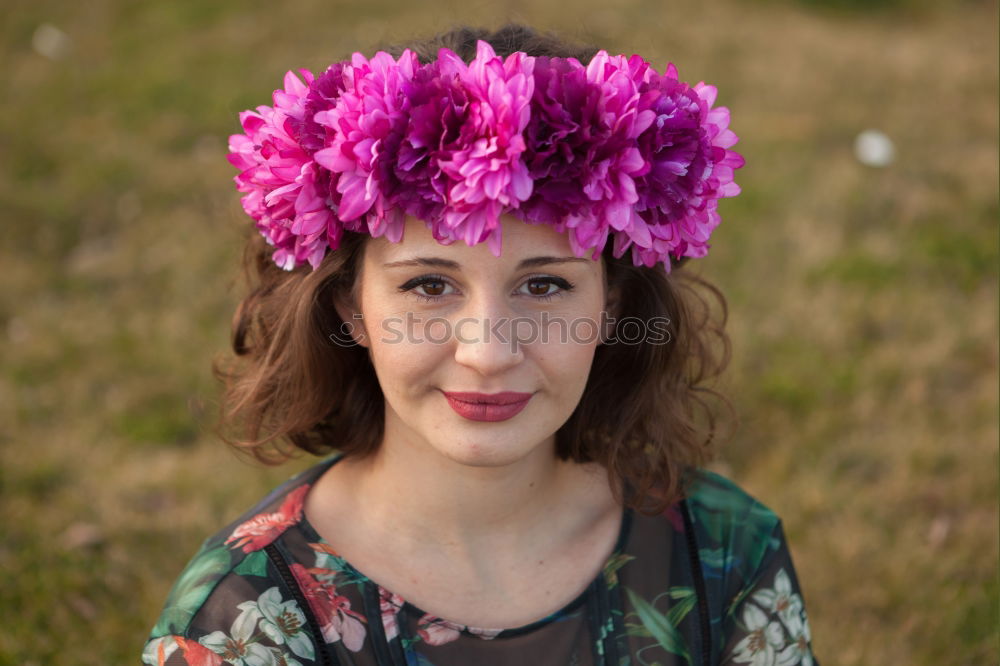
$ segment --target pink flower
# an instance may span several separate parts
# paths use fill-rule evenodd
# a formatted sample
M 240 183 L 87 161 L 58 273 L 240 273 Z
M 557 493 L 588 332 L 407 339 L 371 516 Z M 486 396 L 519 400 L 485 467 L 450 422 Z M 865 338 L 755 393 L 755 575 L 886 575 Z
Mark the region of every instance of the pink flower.
M 398 242 L 402 235 L 404 215 L 390 203 L 389 196 L 396 185 L 393 180 L 393 169 L 409 110 L 404 90 L 419 64 L 415 54 L 406 49 L 397 61 L 386 53 L 380 52 L 369 61 L 360 54 L 355 54 L 350 65 L 342 68 L 341 75 L 345 89 L 331 109 L 315 112 L 314 120 L 328 131 L 325 147 L 313 154 L 316 162 L 337 176 L 336 190 L 341 194 L 337 214 L 341 221 L 348 222 L 366 215 L 367 230 L 374 238 L 385 234 L 392 242 Z
M 345 70 L 351 66 L 348 62 L 339 62 L 331 65 L 310 84 L 305 98 L 303 116 L 300 122 L 294 123 L 296 137 L 301 147 L 311 155 L 324 147 L 328 138 L 328 129 L 316 122 L 315 117 L 318 112 L 331 110 L 346 89 Z
M 662 260 L 669 271 L 669 255 L 699 257 L 707 254 L 709 237 L 720 221 L 717 209 L 719 199 L 736 195 L 740 191 L 734 180 L 734 170 L 744 165 L 743 157 L 730 149 L 738 140 L 729 127 L 729 111 L 724 107 L 713 109 L 717 91 L 714 87 L 700 83 L 692 88 L 679 81 L 676 68 L 670 64 L 663 76 L 648 76 L 645 90 L 648 107 L 655 115 L 654 123 L 638 140 L 640 150 L 651 168 L 638 183 L 638 213 L 648 226 L 648 235 L 644 238 L 631 237 L 624 247 L 633 242 L 633 263 L 650 266 Z
M 434 157 L 437 166 L 447 179 L 446 190 L 447 207 L 442 219 L 434 220 L 435 237 L 452 241 L 461 239 L 471 246 L 488 239 L 491 251 L 498 256 L 500 252 L 500 215 L 506 210 L 515 208 L 530 196 L 533 184 L 521 156 L 526 147 L 523 132 L 530 118 L 530 104 L 534 83 L 531 75 L 535 58 L 516 52 L 502 61 L 485 41 L 477 44 L 477 56 L 467 65 L 451 50 L 441 49 L 438 61 L 438 76 L 446 80 L 451 79 L 466 90 L 467 104 L 453 116 L 461 121 L 451 136 L 447 136 Z M 433 123 L 441 119 L 428 118 Z
M 304 499 L 310 488 L 309 484 L 298 487 L 287 495 L 279 508 L 276 512 L 257 515 L 238 526 L 226 540 L 225 544 L 232 544 L 232 548 L 241 547 L 246 554 L 263 548 L 271 543 L 290 526 L 298 522 L 302 513 Z
M 463 628 L 463 626 L 438 618 L 429 614 L 425 614 L 419 619 L 417 630 L 418 634 L 424 641 L 430 645 L 438 646 L 443 645 L 458 639 Z
M 338 594 L 335 585 L 328 580 L 321 581 L 312 576 L 308 570 L 300 564 L 294 563 L 290 568 L 318 622 L 325 641 L 331 643 L 341 640 L 350 651 L 357 652 L 362 649 L 366 634 L 364 626 L 364 616 L 351 609 L 350 601 L 344 596 Z
M 387 642 L 398 636 L 397 613 L 405 602 L 399 595 L 389 592 L 380 586 L 378 587 L 379 595 L 381 616 L 384 630 Z
M 585 68 L 576 59 L 540 58 L 535 71 L 536 85 L 532 118 L 526 133 L 530 140 L 526 158 L 533 178 L 539 183 L 535 194 L 523 208 L 523 218 L 530 222 L 555 224 L 558 230 L 568 232 L 572 249 L 579 256 L 590 250 L 596 259 L 611 233 L 620 232 L 642 236 L 645 226 L 635 213 L 634 206 L 637 200 L 635 179 L 650 169 L 637 148 L 636 139 L 652 122 L 653 114 L 641 106 L 644 63 L 637 55 L 629 60 L 600 51 Z
M 255 111 L 245 111 L 239 115 L 245 133 L 230 136 L 228 160 L 242 171 L 235 179 L 239 191 L 247 193 L 241 200 L 245 211 L 256 221 L 258 229 L 269 243 L 276 248 L 273 258 L 278 265 L 288 270 L 305 261 L 317 267 L 328 246 L 325 231 L 336 220 L 324 194 L 329 175 L 316 169 L 313 159 L 300 145 L 297 139 L 304 119 L 306 97 L 314 76 L 307 70 L 301 70 L 305 84 L 291 71 L 286 74 L 283 89 L 274 92 L 274 107 L 261 106 Z
M 273 260 L 287 270 L 306 262 L 316 268 L 328 250 L 338 248 L 345 229 L 401 241 L 405 214 L 424 220 L 440 244 L 464 240 L 469 246 L 485 241 L 497 257 L 501 249 L 500 215 L 509 212 L 530 223 L 546 223 L 567 234 L 573 252 L 597 257 L 611 239 L 616 257 L 631 249 L 633 264 L 651 266 L 661 261 L 669 272 L 672 258 L 705 256 L 712 231 L 719 223 L 718 200 L 739 194 L 733 171 L 743 166 L 725 107 L 714 108 L 716 89 L 703 83 L 691 86 L 679 81 L 673 64 L 661 76 L 644 59 L 598 52 L 586 66 L 572 58 L 536 58 L 519 51 L 501 60 L 488 43 L 479 41 L 475 58 L 467 64 L 449 49 L 441 49 L 435 61 L 422 66 L 413 52 L 405 51 L 397 60 L 382 51 L 369 60 L 356 52 L 350 61 L 332 64 L 318 79 L 301 69 L 305 83 L 289 71 L 271 106 L 240 114 L 244 133 L 231 136 L 229 160 L 241 170 L 236 180 L 244 208 L 274 250 Z

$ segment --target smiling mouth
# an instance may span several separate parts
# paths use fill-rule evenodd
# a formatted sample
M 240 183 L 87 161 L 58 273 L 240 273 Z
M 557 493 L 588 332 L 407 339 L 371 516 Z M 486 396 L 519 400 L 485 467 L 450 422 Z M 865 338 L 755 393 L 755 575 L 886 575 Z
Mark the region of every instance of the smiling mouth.
M 492 394 L 488 394 L 473 392 L 448 392 L 442 391 L 449 400 L 453 400 L 471 404 L 500 405 L 508 405 L 521 403 L 526 401 L 531 398 L 532 393 L 508 391 Z
M 459 415 L 466 419 L 474 421 L 491 422 L 503 421 L 512 418 L 525 408 L 532 397 L 533 393 L 507 392 L 492 394 L 487 394 L 464 392 L 442 392 L 452 409 Z

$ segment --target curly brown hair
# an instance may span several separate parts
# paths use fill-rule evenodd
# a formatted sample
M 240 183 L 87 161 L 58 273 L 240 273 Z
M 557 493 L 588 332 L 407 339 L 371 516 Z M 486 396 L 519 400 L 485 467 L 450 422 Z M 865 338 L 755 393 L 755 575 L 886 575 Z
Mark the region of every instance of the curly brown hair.
M 719 290 L 698 275 L 679 269 L 686 258 L 674 263 L 672 271 L 633 265 L 628 254 L 615 259 L 610 242 L 603 252 L 608 292 L 618 294 L 617 320 L 668 321 L 670 344 L 606 344 L 597 347 L 584 393 L 574 413 L 556 433 L 556 453 L 563 460 L 601 463 L 606 469 L 617 500 L 646 514 L 659 513 L 683 495 L 687 470 L 706 464 L 713 454 L 717 417 L 705 398 L 716 397 L 734 417 L 731 402 L 706 384 L 721 374 L 730 361 L 731 345 L 725 327 L 728 314 L 725 298 Z M 281 463 L 300 449 L 319 456 L 335 451 L 362 458 L 378 450 L 384 433 L 384 399 L 366 348 L 341 346 L 330 336 L 345 326 L 333 306 L 336 299 L 352 290 L 368 236 L 346 231 L 338 250 L 329 253 L 314 271 L 303 266 L 287 272 L 272 263 L 271 249 L 258 234 L 250 237 L 243 259 L 250 292 L 240 303 L 232 322 L 232 355 L 215 362 L 214 372 L 224 385 L 218 432 L 225 441 L 269 464 Z M 410 47 L 424 63 L 434 59 L 440 47 L 448 47 L 468 62 L 474 57 L 476 40 L 488 41 L 500 57 L 519 50 L 535 56 L 574 57 L 586 64 L 598 49 L 568 44 L 520 25 L 508 25 L 494 32 L 463 27 L 418 43 L 384 49 L 397 54 Z M 716 319 L 702 289 L 720 304 L 720 317 Z

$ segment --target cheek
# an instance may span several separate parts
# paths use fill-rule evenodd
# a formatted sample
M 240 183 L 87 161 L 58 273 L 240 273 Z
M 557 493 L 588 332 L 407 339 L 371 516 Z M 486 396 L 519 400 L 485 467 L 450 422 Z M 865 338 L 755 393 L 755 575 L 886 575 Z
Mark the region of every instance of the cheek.
M 403 395 L 424 389 L 436 366 L 440 365 L 440 356 L 443 346 L 426 343 L 416 343 L 409 340 L 407 334 L 391 334 L 379 333 L 371 345 L 371 358 L 384 393 L 398 395 Z
M 572 358 L 567 364 L 567 372 L 572 374 L 582 386 L 585 384 L 589 375 L 596 349 L 596 344 L 584 344 L 574 345 L 575 348 L 572 354 Z
M 586 385 L 597 347 L 596 343 L 570 343 L 566 344 L 546 345 L 540 345 L 535 356 L 547 369 L 547 373 L 555 385 L 563 388 L 568 400 L 574 396 L 579 397 Z

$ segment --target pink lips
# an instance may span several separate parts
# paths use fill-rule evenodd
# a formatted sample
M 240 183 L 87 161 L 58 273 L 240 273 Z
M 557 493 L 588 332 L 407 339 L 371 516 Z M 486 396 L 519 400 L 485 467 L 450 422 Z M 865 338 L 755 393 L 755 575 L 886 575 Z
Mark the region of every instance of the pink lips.
M 453 410 L 464 418 L 477 421 L 502 421 L 511 418 L 524 409 L 532 397 L 532 393 L 508 392 L 488 394 L 469 392 L 443 392 Z

